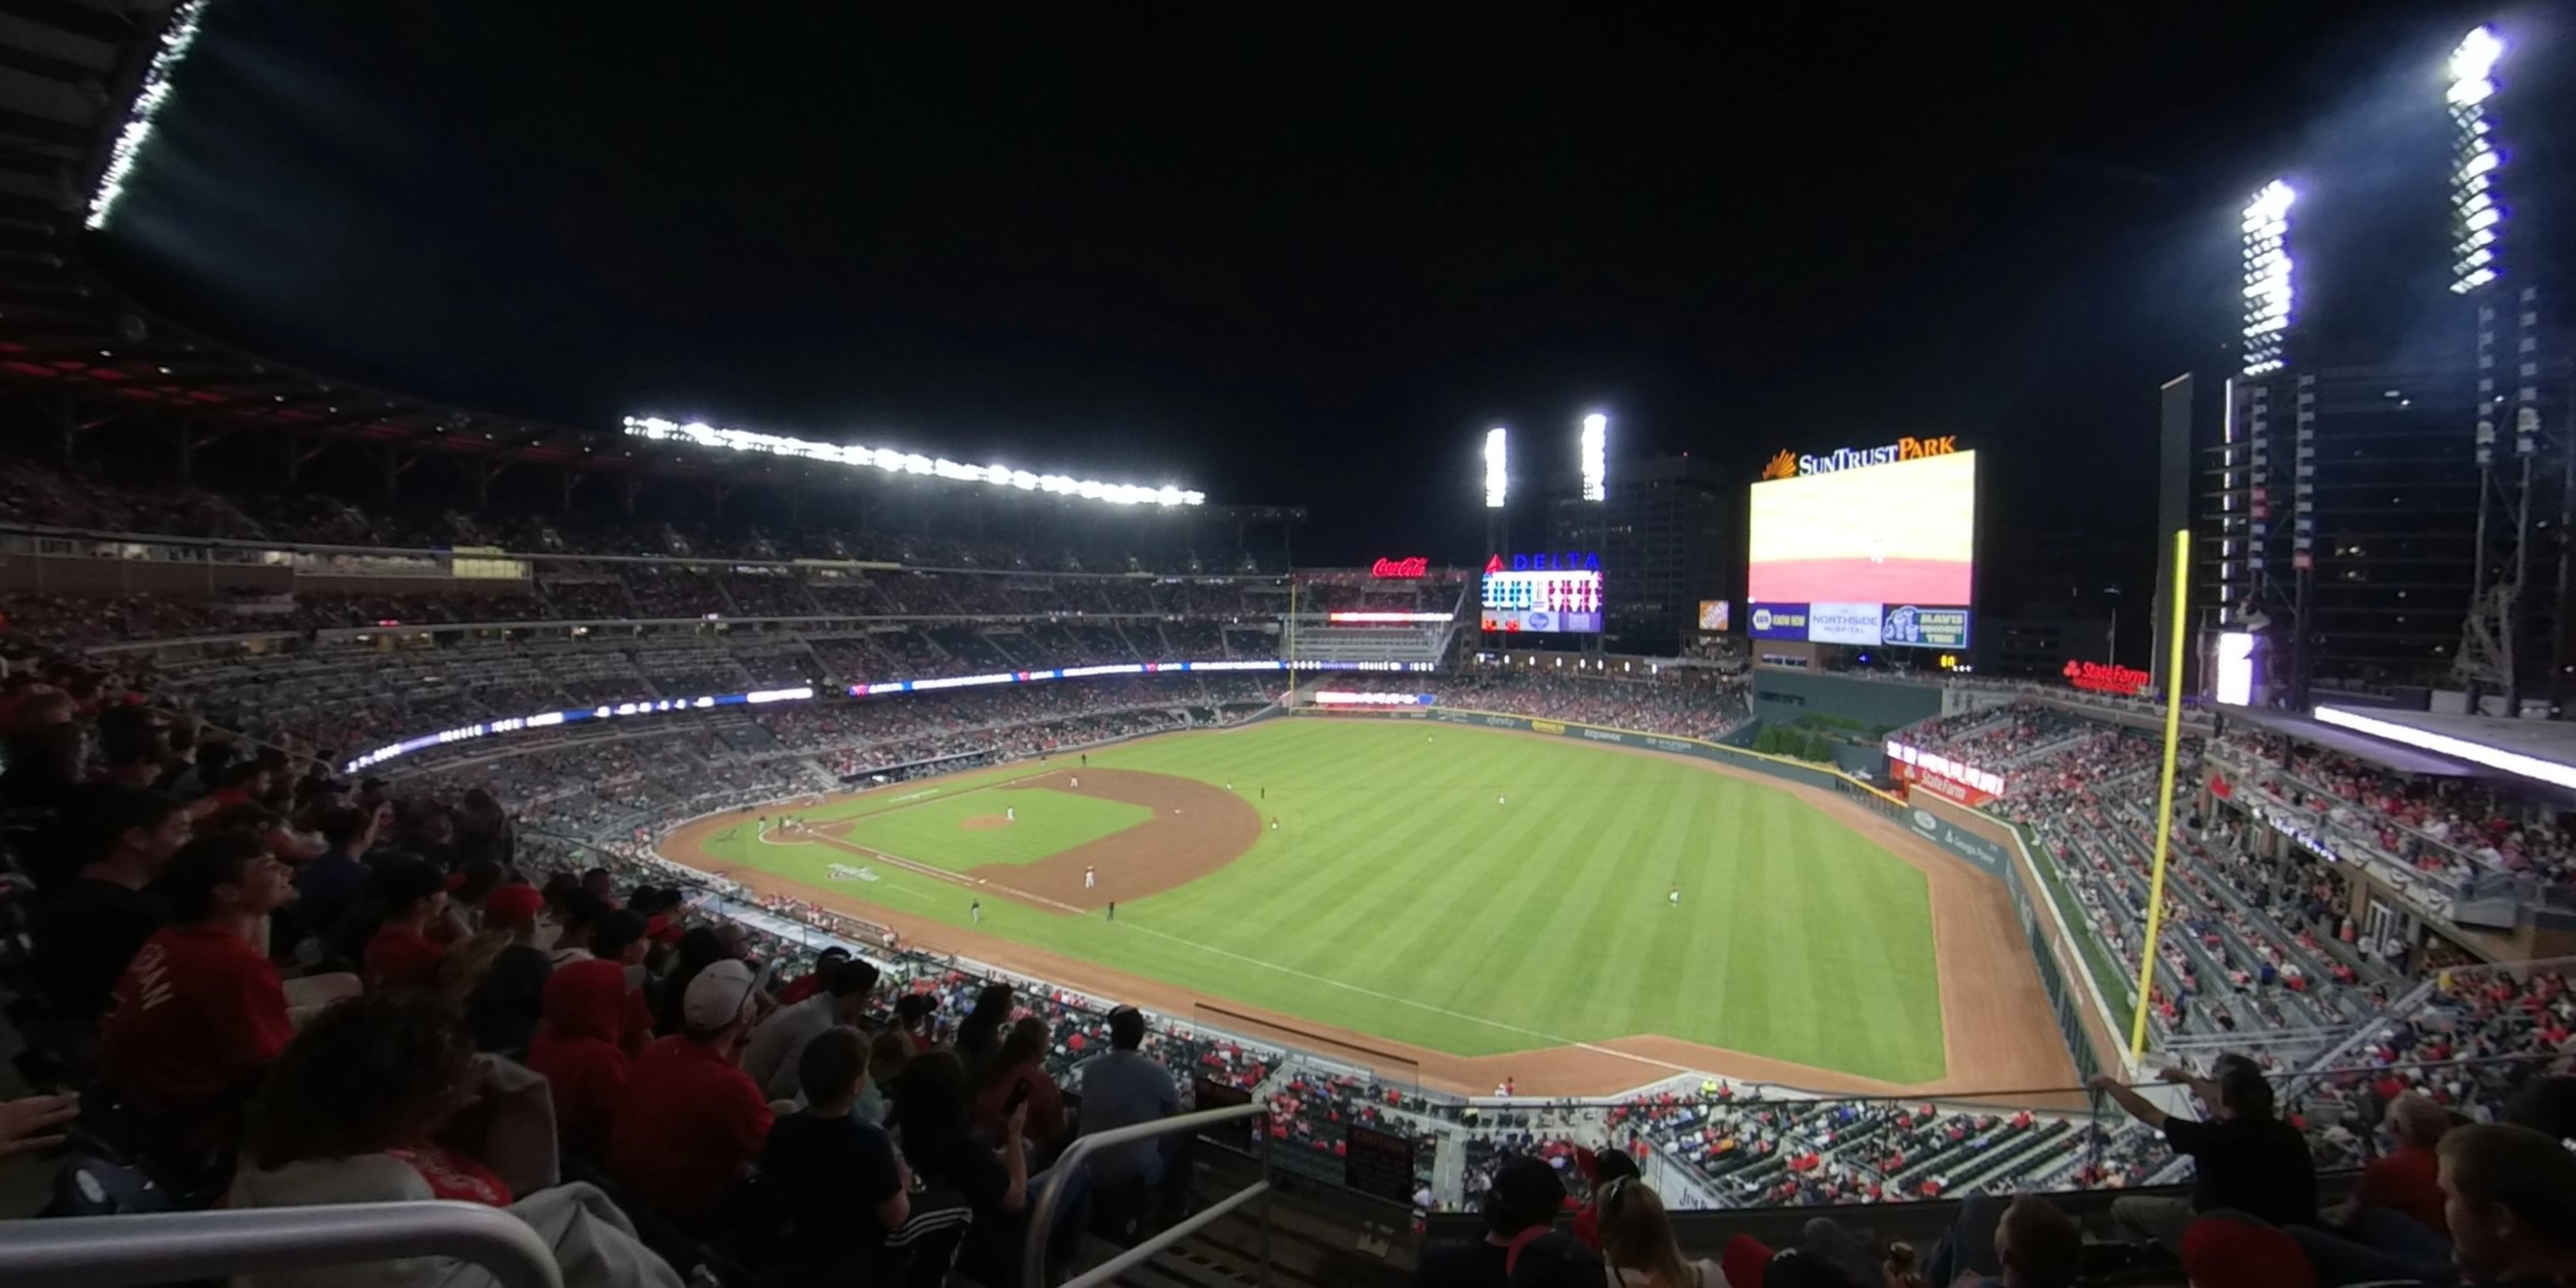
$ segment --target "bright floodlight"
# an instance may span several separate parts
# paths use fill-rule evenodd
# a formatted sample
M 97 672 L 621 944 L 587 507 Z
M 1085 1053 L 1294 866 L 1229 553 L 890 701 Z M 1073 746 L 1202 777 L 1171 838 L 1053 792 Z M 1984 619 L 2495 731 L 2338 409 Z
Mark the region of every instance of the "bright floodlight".
M 1584 417 L 1580 441 L 1581 453 L 1582 499 L 1588 501 L 1606 501 L 1606 416 L 1595 412 Z
M 2499 227 L 2504 218 L 2494 174 L 2505 158 L 2493 145 L 2493 123 L 2485 107 L 2497 88 L 2491 75 L 2505 49 L 2502 41 L 2483 25 L 2468 34 L 2451 56 L 2447 102 L 2455 130 L 2450 192 L 2455 234 L 2452 291 L 2465 296 L 2499 279 L 2498 253 Z
M 138 91 L 110 145 L 108 158 L 90 200 L 84 221 L 85 228 L 94 231 L 104 227 L 124 194 L 126 181 L 153 132 L 155 119 L 172 92 L 172 77 L 197 38 L 202 16 L 211 0 L 185 0 L 171 14 Z
M 2480 26 L 2470 32 L 2452 54 L 2449 66 L 2451 80 L 2447 99 L 2454 104 L 2475 104 L 2492 95 L 2496 88 L 2490 75 L 2504 51 L 2503 44 L 2488 27 Z
M 2297 195 L 2285 181 L 2274 180 L 2256 193 L 2243 211 L 2243 304 L 2244 376 L 2262 375 L 2283 368 L 2286 333 L 2292 319 L 2294 304 L 2293 261 L 2288 252 L 2289 211 Z
M 1486 508 L 1503 508 L 1507 490 L 1507 430 L 1498 427 L 1489 430 L 1486 436 L 1483 456 L 1485 468 L 1484 484 Z
M 1002 465 L 971 465 L 917 454 L 714 427 L 701 423 L 678 424 L 665 419 L 628 416 L 623 423 L 625 434 L 655 441 L 680 441 L 730 450 L 773 454 L 857 467 L 873 467 L 883 472 L 933 476 L 950 480 L 1077 497 L 1121 505 L 1197 506 L 1205 503 L 1205 494 L 1168 485 L 1160 487 L 1111 483 L 1013 469 Z

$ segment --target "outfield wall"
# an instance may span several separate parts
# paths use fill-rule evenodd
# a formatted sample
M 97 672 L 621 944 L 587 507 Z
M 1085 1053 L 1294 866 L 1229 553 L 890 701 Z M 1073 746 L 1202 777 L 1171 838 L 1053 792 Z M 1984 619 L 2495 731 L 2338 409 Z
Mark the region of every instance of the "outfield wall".
M 1794 668 L 1758 666 L 1750 671 L 1754 695 L 1753 713 L 1767 720 L 1788 724 L 1807 714 L 1820 714 L 1891 729 L 1901 728 L 1942 713 L 1943 690 L 1936 686 L 1885 680 L 1863 679 Z
M 2117 958 L 2106 949 L 2054 870 L 2053 855 L 2044 864 L 2016 827 L 1985 813 L 1926 792 L 1914 796 L 1910 820 L 1917 832 L 1972 860 L 2005 882 L 2062 1033 L 2081 1075 L 2127 1069 L 2126 1046 L 2119 1036 L 2134 1004 L 2134 992 L 2119 975 Z
M 1914 805 L 1838 770 L 1699 739 L 1453 707 L 1376 711 L 1297 712 L 1306 715 L 1425 721 L 1529 732 L 1696 757 L 1807 786 L 1831 790 L 1881 813 L 2003 883 L 2028 938 L 2028 946 L 2070 1056 L 2081 1075 L 2126 1070 L 2125 1047 L 2116 1039 L 2127 1019 L 2112 1004 L 2126 993 L 2105 993 L 2098 975 L 2113 960 L 2059 885 L 2015 829 L 1995 817 L 1926 795 Z

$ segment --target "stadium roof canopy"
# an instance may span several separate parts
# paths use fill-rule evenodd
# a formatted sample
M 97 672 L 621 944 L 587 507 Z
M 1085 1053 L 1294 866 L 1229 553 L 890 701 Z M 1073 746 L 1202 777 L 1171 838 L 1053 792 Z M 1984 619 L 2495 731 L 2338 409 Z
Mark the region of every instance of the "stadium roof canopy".
M 2243 723 L 2407 775 L 2446 777 L 2471 777 L 2483 772 L 2476 765 L 2319 721 L 2311 717 L 2262 708 L 2218 708 L 2227 721 Z M 2373 711 L 2374 716 L 2390 713 Z
M 2424 754 L 2456 758 L 2487 772 L 2506 774 L 2576 792 L 2576 726 L 2566 722 L 2372 708 L 2320 706 L 2315 713 L 2318 721 Z
M 755 485 L 800 488 L 882 486 L 874 472 L 771 455 L 666 445 L 641 447 L 613 424 L 588 429 L 444 405 L 335 380 L 236 350 L 152 314 L 83 263 L 79 243 L 88 208 L 176 9 L 172 0 L 0 0 L 0 386 L 35 398 L 67 450 L 86 429 L 140 415 L 169 424 L 183 471 L 196 444 L 246 429 L 279 435 L 287 471 L 334 447 L 375 448 L 389 460 L 442 456 L 485 475 L 511 465 L 553 466 L 587 475 L 707 480 L 724 487 Z M 1193 508 L 1192 519 L 1268 525 L 1301 522 L 1306 512 L 1296 507 L 1207 505 Z

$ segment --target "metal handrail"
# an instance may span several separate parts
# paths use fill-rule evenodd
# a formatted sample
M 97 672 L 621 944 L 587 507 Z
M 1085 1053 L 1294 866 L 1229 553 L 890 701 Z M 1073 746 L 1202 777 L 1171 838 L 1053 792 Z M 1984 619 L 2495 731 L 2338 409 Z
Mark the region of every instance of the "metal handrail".
M 526 1222 L 502 1209 L 454 1201 L 415 1201 L 66 1218 L 0 1223 L 0 1282 L 15 1288 L 100 1288 L 295 1271 L 421 1256 L 456 1257 L 491 1272 L 502 1288 L 562 1288 L 561 1271 L 553 1253 Z
M 1263 1116 L 1269 1112 L 1266 1104 L 1256 1103 L 1197 1111 L 1079 1137 L 1051 1166 L 1029 1209 L 1021 1281 L 1025 1285 L 1044 1285 L 1044 1259 L 1063 1187 L 1077 1165 L 1098 1148 L 1149 1139 L 1220 1123 Z M 1269 1136 L 1260 1134 L 1261 1180 L 1151 1237 L 1057 1288 L 1094 1288 L 1256 1198 L 1271 1192 Z M 1269 1284 L 1271 1213 L 1267 1200 L 1262 1205 L 1261 1251 L 1261 1285 Z

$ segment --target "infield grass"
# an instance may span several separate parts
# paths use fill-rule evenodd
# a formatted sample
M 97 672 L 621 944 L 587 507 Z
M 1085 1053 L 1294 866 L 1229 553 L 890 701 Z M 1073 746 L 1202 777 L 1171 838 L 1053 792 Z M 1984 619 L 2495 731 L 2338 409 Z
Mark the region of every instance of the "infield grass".
M 1148 821 L 1153 813 L 1143 806 L 1041 788 L 1008 792 L 971 791 L 859 818 L 845 836 L 858 845 L 958 870 L 986 864 L 1026 864 Z M 972 822 L 1003 819 L 1007 809 L 1018 817 L 999 826 L 970 831 Z
M 1928 887 L 1922 873 L 1785 791 L 1665 758 L 1540 737 L 1403 721 L 1290 719 L 1091 752 L 1092 766 L 1181 775 L 1231 789 L 1261 814 L 1265 827 L 1254 848 L 1216 874 L 1119 908 L 1118 921 L 1052 914 L 1008 900 L 984 900 L 982 931 L 1237 1001 L 1456 1054 L 1479 1055 L 1653 1033 L 1895 1082 L 1932 1081 L 1945 1071 Z M 922 788 L 901 786 L 802 812 L 810 820 L 863 817 L 858 843 L 944 868 L 1027 861 L 1103 834 L 1106 815 L 1042 823 L 1027 799 L 1065 793 L 1012 792 L 1023 822 L 1000 832 L 963 832 L 964 818 L 1002 813 L 1004 797 L 983 787 L 1039 770 L 1027 763 Z M 879 864 L 861 881 L 828 886 L 899 910 L 966 926 L 970 893 L 946 882 Z M 846 850 L 756 842 L 747 830 L 709 852 L 822 886 L 829 865 L 858 863 Z

